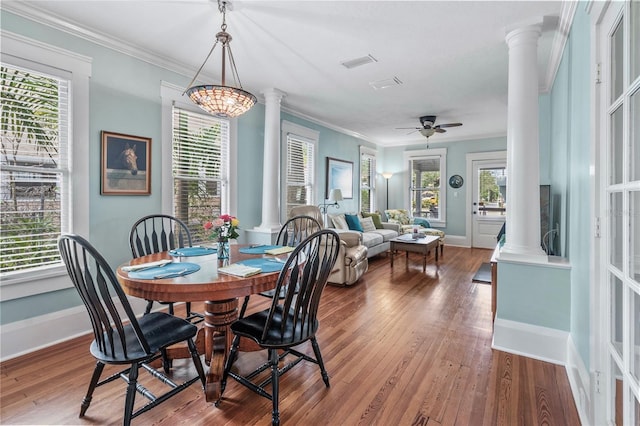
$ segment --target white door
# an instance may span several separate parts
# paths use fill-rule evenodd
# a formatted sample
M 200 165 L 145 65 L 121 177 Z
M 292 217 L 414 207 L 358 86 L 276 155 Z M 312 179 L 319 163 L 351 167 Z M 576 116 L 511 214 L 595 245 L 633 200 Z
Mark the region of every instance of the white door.
M 640 425 L 640 44 L 640 1 L 622 2 L 610 2 L 597 31 L 598 59 L 602 74 L 599 90 L 598 121 L 601 126 L 597 148 L 599 155 L 599 180 L 598 194 L 602 233 L 596 251 L 600 260 L 597 269 L 596 291 L 598 295 L 596 302 L 602 329 L 597 330 L 597 347 L 601 349 L 595 366 L 603 373 L 602 388 L 604 400 L 598 402 L 604 412 L 597 413 L 596 423 L 601 419 L 609 424 Z
M 472 238 L 471 247 L 492 249 L 496 247 L 497 241 L 496 237 L 505 221 L 506 207 L 506 187 L 507 183 L 506 166 L 506 160 L 498 159 L 490 160 L 472 160 Z

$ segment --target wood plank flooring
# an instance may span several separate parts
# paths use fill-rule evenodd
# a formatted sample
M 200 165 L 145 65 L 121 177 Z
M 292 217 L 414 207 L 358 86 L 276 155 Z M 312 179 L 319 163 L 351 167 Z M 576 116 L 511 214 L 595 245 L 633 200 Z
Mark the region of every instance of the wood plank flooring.
M 447 247 L 436 267 L 432 256 L 423 275 L 421 256 L 411 254 L 407 265 L 403 254 L 398 254 L 392 270 L 387 256 L 371 258 L 369 272 L 353 287 L 327 287 L 321 303 L 318 339 L 331 381 L 331 388 L 324 387 L 317 365 L 302 362 L 281 379 L 280 406 L 282 425 L 580 425 L 578 416 L 563 367 L 491 349 L 492 327 L 490 307 L 490 285 L 471 282 L 476 269 L 492 255 L 490 250 Z M 121 380 L 99 388 L 85 417 L 78 418 L 79 408 L 95 363 L 87 350 L 92 337 L 86 336 L 0 364 L 0 424 L 121 425 L 125 386 Z M 271 418 L 271 403 L 230 379 L 219 409 L 207 403 L 198 384 L 134 420 L 133 425 L 269 425 Z M 264 352 L 242 354 L 239 366 L 263 361 Z M 192 372 L 187 360 L 176 360 L 174 374 L 181 377 Z M 265 308 L 266 298 L 252 297 L 253 309 Z M 136 406 L 144 399 L 137 396 Z

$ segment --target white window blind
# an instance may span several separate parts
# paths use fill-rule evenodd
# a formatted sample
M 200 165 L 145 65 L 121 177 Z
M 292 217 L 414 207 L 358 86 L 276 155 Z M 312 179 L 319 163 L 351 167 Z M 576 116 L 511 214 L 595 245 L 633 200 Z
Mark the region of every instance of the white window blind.
M 303 137 L 293 134 L 287 134 L 287 149 L 286 172 L 286 211 L 287 215 L 294 206 L 313 204 L 313 192 L 312 188 L 314 181 L 315 170 L 314 169 L 314 143 Z
M 361 212 L 371 212 L 375 211 L 375 201 L 376 195 L 375 191 L 376 173 L 376 156 L 362 151 L 360 158 L 360 175 L 361 179 L 360 196 Z
M 206 241 L 208 236 L 203 229 L 203 224 L 222 214 L 228 214 L 229 141 L 229 122 L 209 115 L 201 114 L 174 107 L 173 110 L 172 165 L 174 189 L 174 215 L 186 223 L 190 230 L 194 244 Z
M 0 215 L 1 224 L 0 243 L 0 277 L 13 272 L 45 268 L 52 265 L 59 266 L 61 261 L 57 247 L 57 237 L 62 232 L 66 232 L 66 214 L 63 210 L 66 205 L 68 172 L 69 126 L 69 81 L 3 63 L 0 67 L 1 142 L 0 163 L 1 180 L 0 189 L 1 204 Z

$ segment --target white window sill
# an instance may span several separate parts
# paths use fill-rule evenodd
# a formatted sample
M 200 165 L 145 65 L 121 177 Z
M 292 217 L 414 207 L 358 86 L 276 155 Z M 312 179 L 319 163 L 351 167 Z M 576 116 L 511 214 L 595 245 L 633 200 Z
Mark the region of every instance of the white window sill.
M 44 268 L 36 271 L 20 272 L 7 276 L 3 277 L 0 283 L 0 302 L 6 301 L 69 288 L 73 286 L 68 276 L 65 266 L 60 265 Z

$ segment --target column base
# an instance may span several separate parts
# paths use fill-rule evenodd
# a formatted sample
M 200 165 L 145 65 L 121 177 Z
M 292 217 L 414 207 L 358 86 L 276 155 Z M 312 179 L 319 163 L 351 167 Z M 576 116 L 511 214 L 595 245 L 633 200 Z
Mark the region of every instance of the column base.
M 275 229 L 267 228 L 261 228 L 255 227 L 257 228 L 245 230 L 246 240 L 248 244 L 262 244 L 269 245 L 274 244 L 280 229 L 280 228 Z

